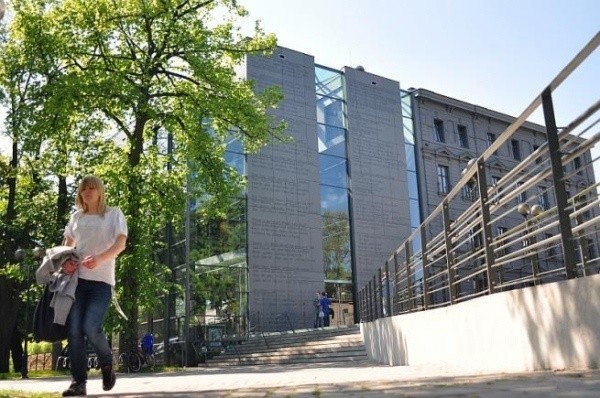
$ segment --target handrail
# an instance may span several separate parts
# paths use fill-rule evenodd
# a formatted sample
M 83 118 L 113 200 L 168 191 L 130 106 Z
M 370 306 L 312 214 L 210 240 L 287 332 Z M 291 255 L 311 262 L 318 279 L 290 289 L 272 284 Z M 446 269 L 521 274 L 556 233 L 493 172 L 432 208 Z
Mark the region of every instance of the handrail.
M 598 185 L 594 178 L 593 167 L 600 156 L 590 156 L 600 139 L 600 131 L 591 131 L 598 128 L 600 119 L 590 120 L 600 109 L 600 101 L 595 102 L 560 131 L 556 128 L 551 94 L 600 46 L 599 31 L 504 131 L 463 172 L 459 180 L 445 196 L 443 200 L 390 256 L 369 282 L 359 292 L 358 311 L 361 321 L 371 321 L 379 317 L 434 308 L 509 289 L 600 273 L 600 256 L 594 251 L 600 248 L 600 218 Z M 514 136 L 533 113 L 543 106 L 548 142 L 541 145 L 524 159 L 501 176 L 493 186 L 487 186 L 486 162 L 496 158 L 494 154 Z M 460 192 L 467 187 L 478 195 L 466 207 Z M 537 197 L 530 197 L 517 208 L 514 203 L 520 203 L 529 190 L 537 190 Z M 578 135 L 573 135 L 579 127 L 584 128 Z M 463 212 L 451 216 L 459 208 Z M 414 245 L 420 240 L 420 248 Z

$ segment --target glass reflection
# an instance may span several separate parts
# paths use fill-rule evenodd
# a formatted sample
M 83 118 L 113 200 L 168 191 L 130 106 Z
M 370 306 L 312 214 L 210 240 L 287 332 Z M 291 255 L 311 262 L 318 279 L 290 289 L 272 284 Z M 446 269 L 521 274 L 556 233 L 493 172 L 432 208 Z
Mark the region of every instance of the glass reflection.
M 341 73 L 336 71 L 319 67 L 315 67 L 315 80 L 316 90 L 317 94 L 325 95 L 331 97 L 342 99 L 343 97 L 343 82 Z
M 343 101 L 334 99 L 327 97 L 317 96 L 317 122 L 323 124 L 340 127 L 342 128 L 345 127 L 344 122 L 343 105 Z
M 318 147 L 319 153 L 323 153 L 329 155 L 333 155 L 342 157 L 346 157 L 346 148 L 345 129 L 319 124 L 318 127 Z
M 346 159 L 334 156 L 322 155 L 319 155 L 320 171 L 320 180 L 321 184 L 330 185 L 345 188 L 347 187 Z
M 321 211 L 324 215 L 326 211 L 338 212 L 343 212 L 348 214 L 348 200 L 347 189 L 329 186 L 321 185 Z
M 413 199 L 417 201 L 418 201 L 418 189 L 417 176 L 415 172 L 409 172 L 407 173 L 408 181 L 407 179 L 408 189 L 408 195 L 409 199 Z
M 224 155 L 226 163 L 230 166 L 236 169 L 237 173 L 240 175 L 246 175 L 246 167 L 245 156 L 242 154 L 226 151 Z
M 348 214 L 342 211 L 326 211 L 323 215 L 323 261 L 326 279 L 331 280 L 351 280 L 351 258 L 349 233 L 350 229 L 349 225 Z
M 230 136 L 227 138 L 226 145 L 226 150 L 232 152 L 243 153 L 243 145 L 239 137 Z

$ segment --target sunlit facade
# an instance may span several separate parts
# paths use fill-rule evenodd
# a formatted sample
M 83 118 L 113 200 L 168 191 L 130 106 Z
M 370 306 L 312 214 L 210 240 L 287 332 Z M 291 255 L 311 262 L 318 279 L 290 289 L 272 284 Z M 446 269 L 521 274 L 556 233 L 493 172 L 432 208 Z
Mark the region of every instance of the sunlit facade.
M 471 105 L 424 90 L 401 90 L 399 82 L 370 73 L 361 67 L 334 69 L 315 64 L 312 56 L 280 47 L 270 57 L 252 56 L 238 70 L 240 77 L 253 80 L 257 89 L 279 86 L 284 96 L 281 105 L 271 112 L 275 120 L 286 120 L 290 142 L 274 142 L 252 155 L 245 154 L 240 142 L 232 140 L 227 147 L 226 160 L 247 178 L 247 189 L 240 198 L 232 198 L 230 214 L 218 220 L 193 221 L 195 237 L 191 237 L 195 272 L 193 281 L 197 299 L 193 310 L 199 324 L 224 324 L 229 333 L 251 330 L 273 331 L 312 327 L 315 314 L 312 304 L 317 292 L 326 291 L 332 300 L 335 314 L 332 325 L 351 324 L 356 321 L 357 290 L 375 277 L 386 278 L 379 271 L 398 247 L 442 200 L 458 178 L 467 161 L 483 151 L 492 139 L 510 123 L 512 117 L 482 108 L 473 114 Z M 520 157 L 526 156 L 544 136 L 540 126 L 529 125 L 519 134 L 520 139 L 498 153 L 498 176 Z M 413 240 L 414 252 L 421 250 L 419 238 Z M 464 193 L 465 207 L 472 199 L 472 194 Z
M 333 303 L 334 317 L 330 323 L 334 325 L 355 323 L 356 286 L 362 286 L 396 246 L 400 236 L 406 236 L 420 221 L 412 126 L 402 116 L 402 100 L 398 82 L 368 73 L 360 68 L 333 69 L 315 64 L 312 56 L 279 47 L 271 57 L 249 57 L 239 72 L 240 76 L 255 81 L 257 90 L 277 84 L 285 97 L 272 117 L 287 121 L 286 134 L 293 139 L 288 143 L 273 143 L 256 154 L 246 156 L 245 171 L 248 182 L 246 195 L 248 298 L 247 314 L 251 330 L 283 330 L 293 328 L 312 327 L 315 315 L 312 302 L 317 292 L 326 291 Z M 411 102 L 404 98 L 405 107 Z

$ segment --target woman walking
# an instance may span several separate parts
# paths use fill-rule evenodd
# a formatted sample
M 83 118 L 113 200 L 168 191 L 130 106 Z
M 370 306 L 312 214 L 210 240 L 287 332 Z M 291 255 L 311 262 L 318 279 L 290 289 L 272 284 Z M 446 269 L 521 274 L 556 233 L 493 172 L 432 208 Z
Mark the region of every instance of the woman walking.
M 102 375 L 103 390 L 108 391 L 114 387 L 116 380 L 113 364 L 112 350 L 104 333 L 102 325 L 110 304 L 115 284 L 115 259 L 125 249 L 128 231 L 125 217 L 119 208 L 107 206 L 104 184 L 97 176 L 86 176 L 80 181 L 76 194 L 75 203 L 77 210 L 71 217 L 64 231 L 65 245 L 76 248 L 82 260 L 73 270 L 64 270 L 68 272 L 78 272 L 78 283 L 73 304 L 67 320 L 70 364 L 72 382 L 68 389 L 63 392 L 62 396 L 86 396 L 87 360 L 86 337 L 97 355 Z

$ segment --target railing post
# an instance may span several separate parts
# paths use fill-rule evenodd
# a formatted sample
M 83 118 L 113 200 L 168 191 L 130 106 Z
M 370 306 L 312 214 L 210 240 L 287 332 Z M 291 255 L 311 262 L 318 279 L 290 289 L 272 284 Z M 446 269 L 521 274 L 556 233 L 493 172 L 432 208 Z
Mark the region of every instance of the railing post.
M 407 303 L 409 312 L 413 310 L 414 306 L 413 299 L 413 282 L 410 276 L 411 269 L 411 265 L 410 258 L 411 258 L 410 245 L 408 241 L 406 241 L 404 246 L 406 262 L 406 266 L 407 294 Z
M 355 309 L 358 313 L 358 323 L 363 322 L 363 318 L 362 314 L 363 308 L 362 302 L 363 298 L 362 296 L 364 288 L 358 291 L 358 293 L 357 298 L 358 296 L 358 302 L 356 306 L 355 305 Z
M 580 256 L 582 263 L 582 267 L 583 276 L 589 276 L 587 268 L 588 264 L 589 249 L 585 232 L 585 230 L 581 229 L 578 234 L 580 252 Z M 574 211 L 576 211 L 583 206 L 581 205 L 582 197 L 578 195 L 573 200 L 573 207 Z M 583 215 L 579 214 L 576 217 L 576 221 L 578 226 L 584 223 Z
M 442 204 L 442 210 L 444 230 L 444 239 L 446 255 L 446 259 L 448 276 L 448 285 L 450 300 L 451 305 L 456 301 L 457 291 L 455 284 L 455 280 L 454 259 L 451 240 L 450 233 L 450 226 L 449 205 L 447 200 L 445 199 Z
M 368 321 L 372 321 L 374 320 L 373 313 L 373 293 L 374 295 L 373 288 L 373 279 L 370 279 L 368 285 L 368 307 L 367 305 L 368 311 Z
M 565 264 L 566 278 L 571 279 L 577 276 L 575 260 L 575 254 L 573 234 L 569 215 L 567 211 L 567 199 L 566 190 L 564 184 L 564 175 L 562 165 L 560 146 L 558 138 L 558 133 L 555 118 L 551 90 L 548 86 L 543 92 L 541 96 L 546 129 L 551 169 L 559 223 L 559 228 L 562 239 L 561 239 Z
M 421 244 L 422 268 L 422 278 L 423 306 L 424 310 L 427 310 L 429 306 L 429 302 L 428 281 L 427 283 L 428 275 L 428 267 L 426 247 L 426 237 L 427 239 L 425 227 L 423 224 L 420 226 Z
M 383 275 L 382 268 L 378 268 L 377 277 L 378 278 L 377 283 L 379 287 L 379 291 L 378 295 L 379 297 L 378 304 L 379 302 L 378 314 L 378 318 L 382 318 L 386 316 L 385 311 L 385 307 L 386 303 L 384 302 L 385 298 L 384 297 L 383 285 L 382 278 L 383 280 Z
M 397 296 L 400 290 L 398 285 L 399 275 L 399 268 L 398 255 L 396 251 L 394 251 L 394 271 L 395 275 L 394 280 L 394 293 L 392 297 L 392 313 L 394 313 L 399 310 L 397 307 Z M 407 285 L 409 282 L 408 277 L 407 279 Z
M 389 270 L 389 260 L 385 262 L 386 282 L 386 296 L 387 310 L 388 316 L 393 316 L 392 308 L 392 304 L 391 277 Z
M 378 295 L 378 285 L 376 280 L 377 278 L 377 272 L 372 278 L 373 293 L 372 297 L 373 309 L 372 316 L 373 320 L 375 320 L 379 318 L 379 301 L 377 297 Z
M 480 158 L 477 162 L 477 183 L 479 192 L 479 204 L 481 211 L 481 218 L 483 237 L 484 253 L 486 265 L 487 273 L 488 290 L 490 294 L 494 293 L 496 291 L 497 281 L 495 265 L 495 258 L 491 244 L 493 239 L 490 222 L 491 218 L 489 208 L 489 204 L 487 192 L 487 180 L 484 160 Z

